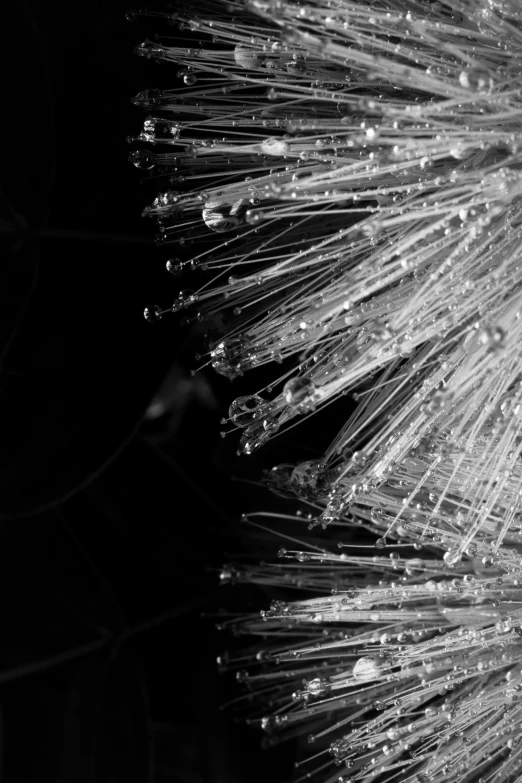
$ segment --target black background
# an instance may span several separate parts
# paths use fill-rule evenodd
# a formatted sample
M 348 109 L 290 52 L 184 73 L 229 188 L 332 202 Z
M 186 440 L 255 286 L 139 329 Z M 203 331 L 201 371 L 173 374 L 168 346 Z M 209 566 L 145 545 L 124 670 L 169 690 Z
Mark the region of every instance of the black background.
M 219 421 L 232 397 L 230 386 L 209 374 L 192 383 L 189 373 L 202 336 L 168 318 L 153 327 L 142 320 L 144 305 L 171 301 L 175 290 L 163 267 L 168 254 L 153 247 L 151 226 L 139 216 L 152 192 L 127 160 L 126 135 L 139 132 L 143 116 L 129 101 L 139 90 L 154 86 L 158 66 L 135 57 L 132 47 L 159 30 L 154 20 L 127 23 L 124 2 L 49 3 L 23 0 L 3 10 L 1 173 L 0 342 L 2 359 L 0 381 L 0 685 L 2 777 L 6 781 L 178 781 L 182 782 L 259 780 L 274 775 L 274 760 L 259 750 L 259 734 L 237 722 L 232 710 L 220 711 L 220 705 L 238 695 L 233 674 L 218 674 L 216 658 L 231 642 L 216 631 L 214 614 L 239 602 L 234 588 L 219 588 L 216 569 L 238 546 L 234 526 L 243 505 L 242 489 L 228 479 L 237 466 L 236 443 L 221 441 Z M 143 423 L 143 414 L 167 373 L 180 390 L 159 423 Z
M 220 612 L 266 608 L 269 596 L 218 583 L 219 566 L 239 553 L 255 554 L 238 521 L 241 512 L 271 505 L 263 490 L 230 479 L 259 477 L 260 469 L 296 457 L 311 458 L 305 429 L 276 440 L 258 456 L 237 458 L 237 437 L 219 438 L 220 422 L 232 398 L 249 389 L 246 379 L 233 385 L 205 370 L 192 379 L 193 355 L 203 348 L 201 327 L 181 328 L 177 315 L 150 326 L 143 319 L 143 306 L 156 302 L 167 307 L 181 287 L 164 271 L 169 249 L 154 247 L 152 224 L 139 216 L 156 192 L 128 162 L 126 136 L 140 131 L 143 115 L 129 100 L 140 90 L 176 82 L 176 67 L 139 59 L 132 50 L 144 37 L 167 31 L 156 20 L 125 21 L 125 2 L 86 0 L 80 4 L 20 0 L 4 12 L 0 203 L 0 666 L 1 770 L 4 781 L 127 781 L 228 782 L 289 779 L 294 747 L 260 750 L 260 734 L 220 706 L 239 695 L 233 672 L 219 674 L 215 656 L 244 643 L 214 629 Z M 152 423 L 143 418 L 159 388 L 167 413 Z
M 260 734 L 220 706 L 239 694 L 233 673 L 219 674 L 215 656 L 241 642 L 215 630 L 218 612 L 263 608 L 266 597 L 218 584 L 218 566 L 241 550 L 249 552 L 237 523 L 240 513 L 262 502 L 256 490 L 230 478 L 259 476 L 260 467 L 280 461 L 269 447 L 263 457 L 236 458 L 237 438 L 219 438 L 220 422 L 232 398 L 246 388 L 203 372 L 191 380 L 194 353 L 201 349 L 201 329 L 181 328 L 175 316 L 153 326 L 143 321 L 143 306 L 156 302 L 167 306 L 177 292 L 164 267 L 169 250 L 154 248 L 152 224 L 139 216 L 155 191 L 127 161 L 126 135 L 139 133 L 143 116 L 129 101 L 138 91 L 164 83 L 176 83 L 176 68 L 139 59 L 131 50 L 145 37 L 164 32 L 155 20 L 125 21 L 125 2 L 86 0 L 80 4 L 21 0 L 4 12 L 2 123 L 0 302 L 0 629 L 1 773 L 4 781 L 138 781 L 221 782 L 289 778 L 293 748 L 260 751 Z M 159 387 L 168 412 L 156 422 L 144 421 L 145 412 Z

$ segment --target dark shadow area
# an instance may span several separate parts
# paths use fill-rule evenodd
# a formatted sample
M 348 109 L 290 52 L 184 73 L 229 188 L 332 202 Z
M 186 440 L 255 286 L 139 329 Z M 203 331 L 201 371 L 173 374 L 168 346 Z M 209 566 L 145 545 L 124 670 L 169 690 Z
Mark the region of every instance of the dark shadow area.
M 65 783 L 136 781 L 194 783 L 275 780 L 274 770 L 284 778 L 292 764 L 292 748 L 260 751 L 260 735 L 220 707 L 239 693 L 233 674 L 219 674 L 215 659 L 231 641 L 214 629 L 221 610 L 260 609 L 264 600 L 218 584 L 218 568 L 239 547 L 236 521 L 256 492 L 230 480 L 232 474 L 258 475 L 259 461 L 238 460 L 235 439 L 221 440 L 219 423 L 233 395 L 230 384 L 208 372 L 189 376 L 202 338 L 198 328 L 182 328 L 174 316 L 153 327 L 142 319 L 144 305 L 170 300 L 175 289 L 164 268 L 167 255 L 153 246 L 153 228 L 139 216 L 151 194 L 127 159 L 126 135 L 138 132 L 143 116 L 129 101 L 138 91 L 154 86 L 158 65 L 136 58 L 132 48 L 155 29 L 153 20 L 132 25 L 125 21 L 126 3 L 88 0 L 79 6 L 23 0 L 5 11 L 7 35 L 1 53 L 4 82 L 3 158 L 0 191 L 0 565 L 2 646 L 0 651 L 1 779 L 10 783 L 38 780 Z M 160 414 L 144 419 L 153 399 Z
M 296 751 L 292 745 L 261 750 L 262 735 L 222 705 L 241 694 L 234 672 L 219 673 L 215 658 L 228 648 L 239 650 L 244 641 L 215 630 L 222 612 L 260 611 L 270 596 L 235 585 L 219 586 L 219 567 L 242 551 L 252 558 L 256 537 L 246 538 L 238 521 L 242 512 L 270 505 L 270 495 L 250 482 L 277 462 L 314 457 L 306 445 L 308 424 L 283 436 L 250 458 L 236 456 L 238 437 L 220 438 L 220 421 L 233 397 L 251 390 L 247 378 L 231 383 L 205 370 L 192 377 L 194 355 L 204 349 L 202 325 L 183 327 L 177 314 L 152 326 L 142 319 L 145 304 L 170 302 L 180 288 L 164 270 L 169 251 L 154 247 L 152 224 L 139 216 L 155 190 L 127 160 L 126 136 L 138 133 L 144 116 L 129 100 L 140 90 L 176 83 L 176 68 L 137 58 L 132 49 L 145 37 L 155 35 L 154 20 L 126 21 L 124 0 L 87 0 L 79 6 L 26 0 L 10 5 L 1 57 L 5 76 L 2 173 L 0 180 L 0 624 L 0 780 L 14 783 L 38 780 L 65 783 L 123 782 L 230 783 L 289 780 Z M 342 412 L 333 407 L 325 414 L 334 425 Z

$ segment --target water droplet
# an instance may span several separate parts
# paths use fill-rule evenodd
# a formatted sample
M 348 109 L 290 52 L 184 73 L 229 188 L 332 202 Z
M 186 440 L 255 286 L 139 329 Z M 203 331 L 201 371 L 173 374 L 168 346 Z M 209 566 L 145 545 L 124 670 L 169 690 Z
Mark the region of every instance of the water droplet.
M 246 428 L 240 440 L 239 449 L 240 454 L 250 455 L 259 450 L 267 441 L 269 436 L 263 431 L 256 428 L 252 432 L 251 428 Z
M 237 336 L 223 340 L 215 346 L 211 352 L 211 363 L 215 371 L 219 374 L 231 379 L 241 376 L 243 372 L 252 366 L 251 355 L 249 351 L 249 344 L 245 337 L 241 336 Z
M 144 309 L 144 317 L 147 322 L 151 323 L 155 323 L 162 319 L 162 311 L 161 307 L 157 305 L 152 305 L 154 306 L 149 306 Z
M 184 289 L 179 292 L 178 296 L 178 300 L 182 306 L 182 307 L 186 307 L 185 308 L 194 303 L 197 302 L 198 296 L 195 292 L 190 289 Z
M 419 558 L 411 558 L 405 561 L 405 573 L 408 575 L 413 575 L 417 572 L 423 570 L 423 561 Z
M 443 557 L 444 562 L 450 567 L 455 565 L 461 561 L 462 557 L 462 553 L 455 549 L 450 549 L 446 551 Z
M 353 677 L 359 682 L 367 682 L 380 678 L 382 671 L 382 665 L 377 658 L 367 656 L 363 656 L 356 661 L 353 668 Z
M 497 351 L 503 348 L 505 343 L 505 332 L 501 327 L 497 326 L 493 327 L 488 327 L 480 331 L 478 337 L 479 343 L 487 347 L 491 351 Z
M 315 385 L 310 379 L 303 377 L 296 377 L 287 381 L 283 388 L 283 396 L 286 403 L 292 407 L 298 409 L 303 412 L 314 409 Z
M 494 86 L 493 80 L 488 70 L 483 67 L 475 67 L 473 68 L 464 69 L 459 75 L 459 83 L 463 88 L 482 93 L 490 93 Z
M 264 140 L 261 144 L 261 149 L 264 154 L 277 157 L 283 157 L 287 155 L 289 151 L 289 144 L 283 139 L 276 137 L 271 137 Z
M 274 727 L 274 723 L 273 718 L 269 717 L 262 717 L 261 720 L 261 726 L 262 730 L 268 733 L 271 733 Z
M 301 60 L 291 60 L 286 65 L 286 69 L 289 74 L 293 74 L 298 75 L 306 72 L 307 68 L 305 62 Z
M 152 170 L 155 165 L 155 155 L 145 150 L 139 150 L 129 153 L 128 159 L 135 167 L 141 170 Z
M 169 190 L 159 194 L 157 198 L 153 201 L 153 206 L 158 207 L 171 207 L 177 204 L 180 198 L 178 193 L 174 191 Z M 170 214 L 174 214 L 176 210 L 170 210 Z
M 307 462 L 302 462 L 293 469 L 290 479 L 290 484 L 295 493 L 301 497 L 309 500 L 319 496 L 324 488 L 324 477 L 323 473 L 319 468 L 318 463 L 311 460 Z
M 248 209 L 245 214 L 245 219 L 248 224 L 253 225 L 260 223 L 264 219 L 264 215 L 263 211 L 259 209 L 255 210 Z
M 258 51 L 239 42 L 234 49 L 234 57 L 236 64 L 245 69 L 255 69 L 261 67 L 265 61 L 265 57 Z
M 243 427 L 249 426 L 252 422 L 260 417 L 266 405 L 266 401 L 262 399 L 259 395 L 251 395 L 249 396 L 241 396 L 235 399 L 231 404 L 229 408 L 229 418 L 236 426 Z
M 147 39 L 146 40 L 134 48 L 134 53 L 140 56 L 145 57 L 148 59 L 162 59 L 165 54 L 165 50 L 160 46 L 158 46 L 151 41 Z
M 279 421 L 273 416 L 269 416 L 264 418 L 262 423 L 264 431 L 270 436 L 275 434 L 279 431 L 280 427 Z
M 182 263 L 178 258 L 172 258 L 167 260 L 166 264 L 166 268 L 168 272 L 174 276 L 177 276 L 181 274 L 183 267 Z
M 230 565 L 228 565 L 223 567 L 219 575 L 219 581 L 222 585 L 235 583 L 238 579 L 240 575 L 236 568 Z
M 246 199 L 239 199 L 231 203 L 219 198 L 215 198 L 207 201 L 202 212 L 202 217 L 207 227 L 217 232 L 224 232 L 232 230 L 240 226 L 244 220 L 245 212 Z
M 140 140 L 154 144 L 160 143 L 169 144 L 173 144 L 179 138 L 180 127 L 176 122 L 162 118 L 148 115 L 144 121 L 142 133 L 140 135 Z
M 148 89 L 138 93 L 131 99 L 131 103 L 142 108 L 149 108 L 161 104 L 163 99 L 163 92 L 159 89 Z
M 329 689 L 329 685 L 328 681 L 322 678 L 315 678 L 315 679 L 308 681 L 306 685 L 308 692 L 314 696 L 323 695 Z
M 373 522 L 378 525 L 382 526 L 386 519 L 386 512 L 382 507 L 378 506 L 373 506 L 370 511 L 370 517 Z

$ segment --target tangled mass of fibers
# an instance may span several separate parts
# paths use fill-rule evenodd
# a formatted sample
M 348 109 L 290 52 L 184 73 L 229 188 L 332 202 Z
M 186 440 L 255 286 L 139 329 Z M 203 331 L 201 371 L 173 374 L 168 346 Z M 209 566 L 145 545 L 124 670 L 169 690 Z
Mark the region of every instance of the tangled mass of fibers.
M 221 578 L 281 588 L 291 598 L 230 622 L 246 639 L 241 659 L 228 658 L 248 687 L 250 720 L 266 731 L 268 745 L 304 735 L 310 743 L 309 757 L 296 766 L 295 779 L 321 782 L 512 783 L 522 778 L 522 1 L 514 0 L 199 0 L 188 9 L 149 14 L 175 26 L 177 37 L 140 44 L 137 54 L 178 64 L 180 85 L 174 90 L 147 89 L 132 100 L 149 112 L 137 141 L 149 143 L 130 153 L 133 164 L 167 180 L 168 186 L 143 213 L 158 222 L 157 244 L 184 248 L 191 261 L 170 258 L 166 268 L 174 275 L 193 270 L 200 286 L 181 291 L 173 307 L 148 307 L 144 317 L 155 322 L 168 310 L 186 310 L 186 318 L 220 325 L 205 360 L 230 380 L 264 364 L 271 378 L 268 387 L 231 401 L 228 424 L 241 431 L 239 451 L 248 454 L 346 394 L 347 419 L 320 460 L 275 466 L 262 479 L 274 492 L 296 500 L 297 512 L 272 518 L 279 529 L 301 529 L 270 562 L 225 568 Z

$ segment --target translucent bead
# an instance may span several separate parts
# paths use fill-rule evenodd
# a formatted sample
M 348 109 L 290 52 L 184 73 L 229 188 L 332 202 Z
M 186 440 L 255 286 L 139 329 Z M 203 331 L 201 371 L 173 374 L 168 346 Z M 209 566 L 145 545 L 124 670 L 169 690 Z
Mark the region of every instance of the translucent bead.
M 267 416 L 269 417 L 264 418 L 262 424 L 264 430 L 269 436 L 274 435 L 279 431 L 280 427 L 280 423 L 276 418 L 272 416 Z
M 142 108 L 147 108 L 159 105 L 162 103 L 164 94 L 160 89 L 148 89 L 138 93 L 131 99 L 131 103 Z
M 261 719 L 261 726 L 262 730 L 268 733 L 269 733 L 273 730 L 274 726 L 274 722 L 273 718 L 269 717 L 264 717 L 262 718 Z
M 306 67 L 306 63 L 302 61 L 298 60 L 291 60 L 286 64 L 286 69 L 289 74 L 298 75 L 306 72 L 307 68 Z
M 187 307 L 197 301 L 197 294 L 195 294 L 193 290 L 189 289 L 184 289 L 179 292 L 178 296 L 178 300 L 182 307 Z
M 143 127 L 143 131 L 141 135 L 141 140 L 155 144 L 158 143 L 171 144 L 175 143 L 179 136 L 180 128 L 176 122 L 152 116 L 148 116 L 144 121 Z
M 408 575 L 413 575 L 417 572 L 423 570 L 423 561 L 419 558 L 412 558 L 405 561 L 405 573 Z
M 297 408 L 304 408 L 313 406 L 315 390 L 315 385 L 310 379 L 303 377 L 297 377 L 291 379 L 286 382 L 283 388 L 283 396 L 286 403 L 292 407 Z
M 501 327 L 497 326 L 493 327 L 488 327 L 480 331 L 478 337 L 479 342 L 493 352 L 502 349 L 505 343 L 505 332 Z
M 166 268 L 169 273 L 177 277 L 182 272 L 183 266 L 182 262 L 176 258 L 172 258 L 167 260 L 166 264 Z
M 271 137 L 264 140 L 261 144 L 261 149 L 263 154 L 278 157 L 283 157 L 287 155 L 289 151 L 289 144 L 284 140 L 278 137 Z
M 165 54 L 165 50 L 160 46 L 156 45 L 148 39 L 143 42 L 134 48 L 134 53 L 140 56 L 145 57 L 148 59 L 159 59 L 163 58 Z
M 292 472 L 290 481 L 292 488 L 298 496 L 307 499 L 315 498 L 319 496 L 323 487 L 323 474 L 319 467 L 317 462 L 311 461 L 307 461 L 296 466 Z
M 261 209 L 255 210 L 248 209 L 245 214 L 245 219 L 248 224 L 253 225 L 260 223 L 264 217 L 264 213 Z
M 161 206 L 166 207 L 176 205 L 179 201 L 179 195 L 177 192 L 168 190 L 158 195 L 154 202 L 154 206 Z
M 384 509 L 379 506 L 375 506 L 370 509 L 370 517 L 372 521 L 377 525 L 382 527 L 386 520 L 386 513 Z
M 358 659 L 354 665 L 352 674 L 358 682 L 368 682 L 379 678 L 382 672 L 382 664 L 375 657 L 365 656 Z
M 239 450 L 240 454 L 251 455 L 262 447 L 268 441 L 268 435 L 258 430 L 252 432 L 246 429 L 241 437 L 240 441 Z
M 238 336 L 223 340 L 215 346 L 211 352 L 211 364 L 216 372 L 232 380 L 242 375 L 244 371 L 250 368 L 252 364 L 248 341 L 242 336 Z
M 144 317 L 147 322 L 151 323 L 155 323 L 162 319 L 162 309 L 157 305 L 152 305 L 154 306 L 149 306 L 144 309 Z
M 237 582 L 240 576 L 239 572 L 234 566 L 230 565 L 225 565 L 219 574 L 219 578 L 220 584 L 229 584 Z
M 462 554 L 458 550 L 450 549 L 444 553 L 443 558 L 444 562 L 449 566 L 453 566 L 460 562 L 462 558 Z
M 459 76 L 459 82 L 462 87 L 477 92 L 489 93 L 493 89 L 494 83 L 489 71 L 486 68 L 476 67 L 463 70 Z
M 307 682 L 306 685 L 308 692 L 314 696 L 318 696 L 322 695 L 327 692 L 329 688 L 329 684 L 327 680 L 319 677 L 314 679 Z
M 240 396 L 231 403 L 229 410 L 229 418 L 236 426 L 243 427 L 247 427 L 260 417 L 267 403 L 259 395 L 252 395 L 250 396 Z
M 150 170 L 154 168 L 155 164 L 155 155 L 145 150 L 138 150 L 130 153 L 128 159 L 135 167 L 141 170 Z
M 234 57 L 236 64 L 245 69 L 255 69 L 261 67 L 265 61 L 265 57 L 259 52 L 252 48 L 245 45 L 246 44 L 238 43 L 234 50 Z
M 238 227 L 244 222 L 247 201 L 244 199 L 239 199 L 232 203 L 228 202 L 223 199 L 215 198 L 207 201 L 202 212 L 202 217 L 207 227 L 217 232 L 226 232 Z

